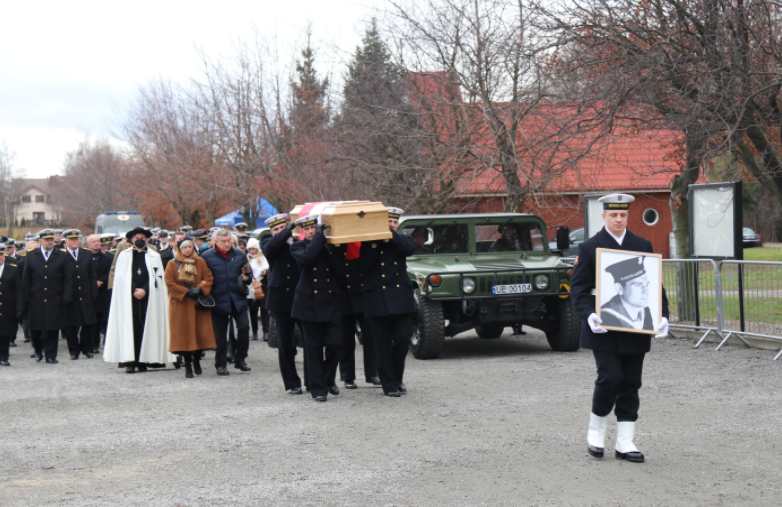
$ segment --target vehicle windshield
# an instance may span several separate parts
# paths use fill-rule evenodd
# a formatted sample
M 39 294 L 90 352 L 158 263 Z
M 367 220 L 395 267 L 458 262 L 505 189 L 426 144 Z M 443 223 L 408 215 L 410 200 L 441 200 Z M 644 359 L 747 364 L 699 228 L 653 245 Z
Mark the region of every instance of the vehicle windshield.
M 141 214 L 130 214 L 128 215 L 104 215 L 101 223 L 96 229 L 96 233 L 100 234 L 103 233 L 122 234 L 135 228 L 136 227 L 145 227 L 145 221 Z M 120 220 L 119 216 L 128 217 L 127 220 Z
M 498 252 L 545 251 L 544 237 L 538 224 L 534 222 L 526 223 L 516 223 L 481 225 L 476 225 L 475 229 L 476 239 L 476 249 L 477 253 L 492 252 Z
M 469 253 L 469 233 L 467 224 L 449 224 L 447 225 L 431 225 L 426 228 L 422 226 L 404 228 L 401 232 L 411 236 L 416 246 L 415 254 L 421 255 L 430 254 L 456 254 Z

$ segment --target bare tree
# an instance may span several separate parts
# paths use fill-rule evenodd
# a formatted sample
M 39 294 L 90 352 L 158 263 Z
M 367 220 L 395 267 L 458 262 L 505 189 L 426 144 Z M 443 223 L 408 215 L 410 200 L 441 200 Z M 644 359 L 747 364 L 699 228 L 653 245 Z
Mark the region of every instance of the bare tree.
M 0 148 L 0 202 L 2 202 L 2 206 L 3 217 L 6 224 L 8 237 L 12 237 L 14 231 L 16 219 L 16 213 L 20 200 L 20 196 L 22 188 L 24 173 L 15 167 L 13 163 L 14 156 L 9 151 L 7 146 L 4 143 Z

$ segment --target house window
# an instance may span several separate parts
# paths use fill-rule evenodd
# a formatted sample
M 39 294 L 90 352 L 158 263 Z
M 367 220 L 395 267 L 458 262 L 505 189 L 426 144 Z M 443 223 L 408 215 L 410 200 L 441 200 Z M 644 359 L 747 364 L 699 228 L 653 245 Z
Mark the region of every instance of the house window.
M 643 214 L 643 220 L 646 225 L 652 226 L 658 223 L 660 217 L 658 211 L 652 208 L 648 208 L 650 209 L 645 210 Z
M 45 212 L 33 212 L 33 221 L 36 221 L 41 222 L 45 221 Z
M 35 198 L 35 202 L 38 203 L 44 203 L 45 201 L 45 196 L 43 195 L 36 195 Z
M 32 202 L 31 197 L 30 195 L 23 195 L 22 198 L 22 202 L 25 203 L 30 203 Z

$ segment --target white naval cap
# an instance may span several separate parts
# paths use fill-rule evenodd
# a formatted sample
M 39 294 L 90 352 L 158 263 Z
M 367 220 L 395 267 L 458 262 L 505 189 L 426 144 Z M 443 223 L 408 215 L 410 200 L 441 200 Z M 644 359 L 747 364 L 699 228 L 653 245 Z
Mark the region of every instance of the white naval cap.
M 599 198 L 598 201 L 603 203 L 603 210 L 625 210 L 629 209 L 629 204 L 635 201 L 634 196 L 627 194 L 615 193 L 613 194 L 609 194 Z
M 313 214 L 298 218 L 295 222 L 294 222 L 296 226 L 303 227 L 301 228 L 307 227 L 318 224 L 318 220 L 319 216 Z
M 392 218 L 399 219 L 402 214 L 404 214 L 404 210 L 400 208 L 393 207 L 389 207 L 388 210 L 388 214 L 389 218 Z
M 270 217 L 265 220 L 265 224 L 272 228 L 278 225 L 286 223 L 290 221 L 290 215 L 287 213 L 280 213 Z

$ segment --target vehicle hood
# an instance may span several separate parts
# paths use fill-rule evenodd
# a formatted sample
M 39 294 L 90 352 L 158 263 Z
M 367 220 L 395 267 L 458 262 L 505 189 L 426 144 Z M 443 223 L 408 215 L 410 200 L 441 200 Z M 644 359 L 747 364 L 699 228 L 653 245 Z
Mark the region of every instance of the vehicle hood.
M 559 258 L 554 257 L 547 253 L 542 254 L 526 254 L 523 259 L 520 254 L 506 255 L 463 255 L 413 256 L 408 261 L 408 268 L 415 271 L 444 272 L 455 272 L 522 269 L 529 268 L 542 268 L 560 265 Z M 455 258 L 459 258 L 458 263 Z

